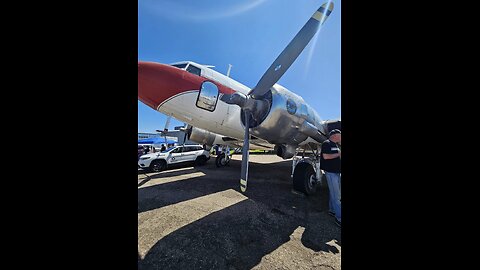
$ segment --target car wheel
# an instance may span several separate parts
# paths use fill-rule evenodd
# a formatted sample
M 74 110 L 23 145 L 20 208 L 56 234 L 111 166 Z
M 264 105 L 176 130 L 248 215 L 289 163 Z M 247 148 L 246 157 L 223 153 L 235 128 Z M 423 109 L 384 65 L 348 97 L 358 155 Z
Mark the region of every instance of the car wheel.
M 202 156 L 197 157 L 195 161 L 195 164 L 199 166 L 205 165 L 207 161 L 206 157 L 202 155 Z
M 165 169 L 166 167 L 166 162 L 163 160 L 153 160 L 150 166 L 151 171 L 155 172 L 159 172 Z

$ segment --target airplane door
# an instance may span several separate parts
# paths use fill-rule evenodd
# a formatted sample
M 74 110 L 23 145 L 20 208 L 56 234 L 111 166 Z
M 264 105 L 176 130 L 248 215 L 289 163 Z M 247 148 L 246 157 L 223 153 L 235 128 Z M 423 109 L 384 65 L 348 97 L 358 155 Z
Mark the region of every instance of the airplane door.
M 182 148 L 184 147 L 179 147 L 170 152 L 169 160 L 170 159 L 169 163 L 173 164 L 176 163 L 181 162 L 182 156 Z

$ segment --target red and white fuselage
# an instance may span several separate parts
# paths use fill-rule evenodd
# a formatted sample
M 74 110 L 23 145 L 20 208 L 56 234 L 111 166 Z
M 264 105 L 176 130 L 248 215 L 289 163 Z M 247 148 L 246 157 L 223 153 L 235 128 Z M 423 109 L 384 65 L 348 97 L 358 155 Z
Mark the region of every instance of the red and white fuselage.
M 150 107 L 156 110 L 188 124 L 211 132 L 243 141 L 244 127 L 241 120 L 241 107 L 217 100 L 214 111 L 209 111 L 197 106 L 201 86 L 205 81 L 209 81 L 216 85 L 220 95 L 239 92 L 245 95 L 252 89 L 206 66 L 189 61 L 176 63 L 169 65 L 151 62 L 138 61 L 138 99 Z M 265 141 L 257 147 L 254 142 L 250 145 L 252 149 L 259 148 L 259 149 L 272 148 L 274 144 L 302 145 L 309 142 L 319 143 L 303 133 L 296 135 L 303 122 L 307 122 L 319 130 L 324 130 L 324 126 L 319 116 L 302 98 L 276 83 L 272 90 L 295 104 L 296 112 L 290 115 L 283 112 L 277 116 L 273 113 L 264 127 L 259 127 L 263 132 L 252 132 L 254 136 Z M 276 107 L 281 107 L 285 112 L 286 101 L 278 99 Z M 289 120 L 287 126 L 275 126 L 285 120 L 285 118 L 293 118 Z

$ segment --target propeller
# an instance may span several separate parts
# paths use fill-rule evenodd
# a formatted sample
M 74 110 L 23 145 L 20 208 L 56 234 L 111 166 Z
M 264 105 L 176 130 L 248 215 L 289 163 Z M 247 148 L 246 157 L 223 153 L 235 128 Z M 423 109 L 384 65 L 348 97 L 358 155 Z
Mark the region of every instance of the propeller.
M 249 152 L 249 123 L 250 113 L 248 110 L 244 110 L 245 118 L 245 129 L 243 146 L 242 151 L 242 161 L 240 187 L 242 192 L 246 192 L 248 177 Z
M 166 138 L 168 130 L 168 127 L 172 116 L 170 115 L 168 115 L 165 125 L 164 129 L 162 130 L 155 130 L 160 133 L 164 136 L 166 146 L 167 144 L 167 138 Z
M 244 114 L 245 128 L 244 144 L 242 148 L 242 161 L 240 185 L 242 193 L 246 191 L 248 178 L 249 150 L 249 132 L 250 124 L 254 121 L 258 123 L 260 119 L 268 113 L 269 103 L 264 96 L 282 76 L 293 63 L 308 44 L 319 28 L 325 21 L 331 13 L 334 5 L 331 1 L 323 4 L 312 16 L 266 71 L 256 85 L 247 95 L 237 92 L 233 94 L 226 94 L 221 97 L 221 100 L 229 104 L 234 104 L 239 106 L 242 110 Z
M 191 132 L 191 128 L 189 128 L 189 125 L 185 123 L 184 126 L 185 127 L 180 128 L 180 131 L 184 132 L 183 145 L 185 145 L 189 132 Z
M 165 135 L 168 131 L 168 127 L 172 116 L 170 114 L 167 118 L 166 123 L 164 129 L 164 130 Z

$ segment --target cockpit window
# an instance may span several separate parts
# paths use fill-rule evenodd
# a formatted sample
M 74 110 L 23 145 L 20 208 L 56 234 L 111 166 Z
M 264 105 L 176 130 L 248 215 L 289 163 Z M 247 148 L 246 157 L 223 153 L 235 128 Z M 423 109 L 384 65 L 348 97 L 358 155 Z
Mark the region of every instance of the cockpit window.
M 187 63 L 183 63 L 185 64 L 179 64 L 171 65 L 176 67 L 178 68 L 183 69 L 187 66 Z
M 200 76 L 201 72 L 202 71 L 198 68 L 192 65 L 189 65 L 186 70 L 191 73 L 196 75 Z

